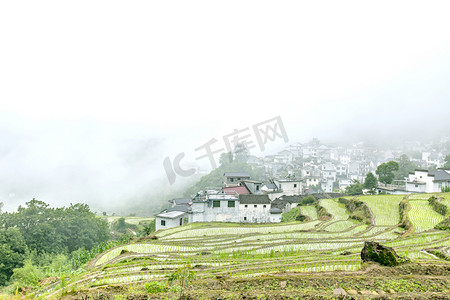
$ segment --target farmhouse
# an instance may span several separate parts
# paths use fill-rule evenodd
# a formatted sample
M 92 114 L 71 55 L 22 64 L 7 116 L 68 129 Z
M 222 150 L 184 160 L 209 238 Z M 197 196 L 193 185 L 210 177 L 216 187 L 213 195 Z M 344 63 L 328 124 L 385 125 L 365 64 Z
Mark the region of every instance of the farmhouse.
M 416 169 L 414 173 L 410 173 L 406 181 L 406 190 L 409 192 L 428 193 L 437 192 L 441 192 L 441 188 L 450 187 L 450 170 L 439 169 L 435 171 L 431 171 Z

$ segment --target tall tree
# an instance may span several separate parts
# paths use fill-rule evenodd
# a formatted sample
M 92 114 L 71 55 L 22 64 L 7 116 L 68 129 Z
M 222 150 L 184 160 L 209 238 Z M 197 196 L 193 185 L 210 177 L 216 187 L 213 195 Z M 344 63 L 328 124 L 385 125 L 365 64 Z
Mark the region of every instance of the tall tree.
M 379 177 L 379 181 L 386 184 L 391 184 L 395 176 L 394 172 L 399 170 L 399 166 L 398 162 L 393 161 L 389 161 L 389 162 L 379 165 L 376 171 L 376 173 Z
M 449 170 L 450 170 L 450 155 L 446 155 L 444 161 L 445 162 L 443 166 L 444 169 Z
M 354 183 L 347 187 L 346 186 L 345 192 L 346 190 L 346 194 L 353 196 L 358 195 L 362 195 L 363 193 L 363 186 L 358 180 L 354 180 Z
M 407 176 L 408 178 L 409 173 L 414 172 L 414 171 L 417 167 L 417 166 L 414 162 L 410 161 L 409 157 L 405 154 L 403 154 L 399 159 L 398 164 L 399 168 L 398 171 L 393 172 L 395 176 L 394 178 L 398 180 L 404 180 Z
M 375 175 L 371 172 L 369 172 L 366 176 L 363 186 L 365 187 L 363 188 L 369 189 L 371 192 L 372 193 L 374 192 L 378 185 L 378 180 Z
M 234 160 L 237 162 L 246 163 L 250 154 L 250 153 L 247 147 L 244 143 L 238 143 L 235 145 L 234 152 Z

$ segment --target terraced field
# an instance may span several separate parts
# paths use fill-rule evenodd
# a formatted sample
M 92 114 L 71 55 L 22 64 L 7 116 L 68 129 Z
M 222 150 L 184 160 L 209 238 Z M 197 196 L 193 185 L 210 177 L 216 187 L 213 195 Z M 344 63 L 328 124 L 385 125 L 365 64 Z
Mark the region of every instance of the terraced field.
M 410 200 L 411 209 L 409 215 L 410 221 L 414 224 L 415 232 L 419 232 L 432 229 L 435 225 L 442 221 L 445 217 L 441 215 L 432 209 L 427 200 Z
M 334 217 L 326 221 L 317 219 L 317 212 L 312 210 L 313 206 L 302 207 L 303 213 L 315 219 L 305 223 L 292 222 L 288 223 L 258 225 L 225 223 L 195 223 L 158 232 L 152 238 L 144 239 L 108 250 L 91 262 L 88 268 L 72 278 L 64 285 L 58 282 L 40 291 L 41 295 L 48 298 L 60 296 L 63 290 L 82 287 L 91 288 L 116 284 L 143 284 L 150 281 L 167 282 L 167 278 L 181 267 L 189 265 L 197 280 L 224 278 L 239 279 L 281 274 L 310 273 L 339 271 L 356 271 L 362 269 L 360 253 L 365 241 L 377 241 L 394 248 L 399 254 L 419 263 L 431 263 L 448 264 L 425 249 L 440 247 L 448 250 L 450 246 L 450 232 L 431 229 L 444 217 L 435 212 L 426 200 L 410 200 L 411 208 L 409 216 L 416 229 L 415 233 L 405 237 L 401 237 L 404 230 L 398 227 L 399 217 L 398 205 L 403 196 L 364 196 L 357 199 L 366 202 L 375 216 L 375 226 L 349 219 L 350 214 L 337 199 L 323 199 L 319 202 Z

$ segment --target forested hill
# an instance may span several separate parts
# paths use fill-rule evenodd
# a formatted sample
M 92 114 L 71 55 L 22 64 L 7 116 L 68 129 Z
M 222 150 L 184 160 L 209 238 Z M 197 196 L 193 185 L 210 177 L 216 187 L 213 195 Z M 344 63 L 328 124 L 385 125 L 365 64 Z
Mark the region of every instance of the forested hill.
M 264 172 L 263 168 L 259 167 L 253 167 L 252 165 L 234 160 L 229 163 L 223 163 L 217 168 L 212 171 L 207 175 L 203 176 L 196 184 L 186 190 L 183 197 L 190 197 L 194 195 L 199 191 L 204 189 L 207 187 L 221 187 L 223 180 L 223 174 L 226 172 L 246 172 L 250 174 L 251 178 L 255 180 L 264 179 Z

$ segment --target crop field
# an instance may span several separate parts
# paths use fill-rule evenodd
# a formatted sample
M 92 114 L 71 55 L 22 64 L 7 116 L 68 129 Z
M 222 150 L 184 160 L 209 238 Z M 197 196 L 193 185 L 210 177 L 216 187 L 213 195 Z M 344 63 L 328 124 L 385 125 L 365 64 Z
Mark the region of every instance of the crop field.
M 272 224 L 196 223 L 157 232 L 152 239 L 143 239 L 107 250 L 85 266 L 78 276 L 71 278 L 64 287 L 65 291 L 75 286 L 90 288 L 115 284 L 143 284 L 150 281 L 167 282 L 167 278 L 178 269 L 188 265 L 199 281 L 224 277 L 241 279 L 288 273 L 310 274 L 338 271 L 353 272 L 363 269 L 360 253 L 365 241 L 377 241 L 396 250 L 398 254 L 415 262 L 450 264 L 430 253 L 426 249 L 439 247 L 450 248 L 450 232 L 432 229 L 444 217 L 435 212 L 426 200 L 411 199 L 409 217 L 415 228 L 415 232 L 403 237 L 404 229 L 398 227 L 399 217 L 399 203 L 404 196 L 358 196 L 370 207 L 375 217 L 375 226 L 350 219 L 345 207 L 335 199 L 323 199 L 319 202 L 333 217 L 327 221 L 318 220 L 313 206 L 302 207 L 303 213 L 314 219 L 305 223 L 295 222 Z M 63 288 L 58 285 L 54 285 L 40 291 L 43 296 L 57 297 Z
M 362 196 L 358 197 L 358 200 L 365 202 L 369 207 L 372 211 L 375 217 L 375 224 L 383 226 L 392 226 L 398 224 L 399 220 L 399 202 L 405 197 L 402 195 L 384 195 L 383 197 L 377 196 Z
M 432 209 L 427 200 L 410 200 L 411 209 L 409 213 L 410 220 L 413 224 L 416 232 L 419 232 L 432 229 L 436 224 L 442 221 L 445 217 L 441 215 Z
M 301 207 L 302 211 L 302 214 L 309 216 L 310 218 L 314 220 L 318 218 L 316 208 L 314 206 L 310 205 L 308 206 L 303 206 Z

